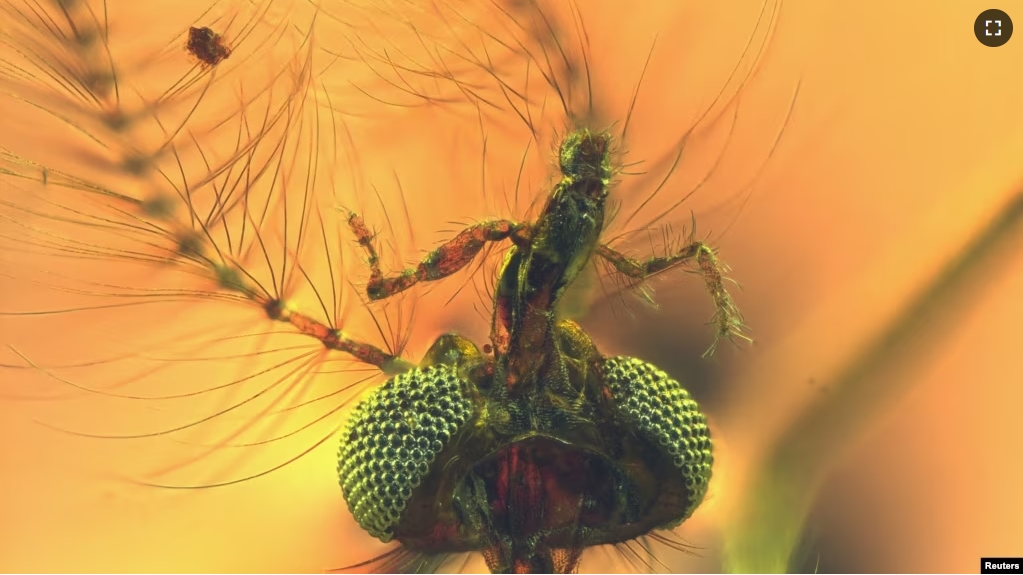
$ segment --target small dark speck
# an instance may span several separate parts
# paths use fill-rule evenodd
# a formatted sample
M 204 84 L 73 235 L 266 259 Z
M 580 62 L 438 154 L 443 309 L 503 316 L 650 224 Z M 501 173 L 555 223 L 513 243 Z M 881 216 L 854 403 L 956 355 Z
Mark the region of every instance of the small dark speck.
M 215 66 L 231 55 L 231 51 L 224 41 L 223 36 L 206 27 L 199 28 L 191 27 L 188 34 L 187 47 L 188 51 L 207 66 Z

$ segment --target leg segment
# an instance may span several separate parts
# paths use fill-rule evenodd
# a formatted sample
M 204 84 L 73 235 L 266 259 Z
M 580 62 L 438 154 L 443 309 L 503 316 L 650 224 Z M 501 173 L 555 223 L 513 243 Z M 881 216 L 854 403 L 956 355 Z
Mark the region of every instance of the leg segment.
M 361 217 L 350 212 L 348 222 L 362 248 L 366 251 L 371 272 L 367 288 L 368 297 L 373 300 L 383 299 L 406 290 L 421 281 L 434 281 L 448 276 L 470 264 L 487 243 L 510 239 L 518 245 L 525 245 L 529 239 L 529 225 L 505 220 L 495 220 L 482 222 L 468 227 L 453 238 L 428 254 L 416 267 L 407 269 L 394 276 L 385 278 L 382 273 L 373 238 Z
M 347 336 L 342 330 L 331 327 L 309 316 L 294 310 L 279 300 L 269 300 L 262 303 L 269 319 L 290 324 L 304 334 L 319 340 L 326 348 L 344 352 L 352 356 L 360 362 L 377 367 L 386 375 L 395 375 L 412 369 L 414 365 L 404 359 L 370 344 L 355 340 Z
M 654 257 L 641 261 L 630 258 L 605 245 L 598 246 L 596 254 L 605 259 L 619 272 L 631 279 L 643 280 L 657 273 L 675 266 L 690 263 L 694 260 L 716 307 L 716 311 L 711 323 L 715 330 L 715 340 L 704 356 L 712 355 L 718 342 L 723 339 L 733 340 L 737 338 L 752 341 L 744 332 L 746 328 L 743 322 L 742 316 L 724 285 L 724 274 L 727 270 L 727 266 L 720 262 L 711 248 L 702 242 L 691 240 L 676 253 L 672 255 Z

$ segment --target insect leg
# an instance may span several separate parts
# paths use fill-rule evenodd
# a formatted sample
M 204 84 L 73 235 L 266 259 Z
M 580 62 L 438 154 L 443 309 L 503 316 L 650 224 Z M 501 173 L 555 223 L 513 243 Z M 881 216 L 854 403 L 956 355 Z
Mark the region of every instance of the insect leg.
M 370 344 L 351 338 L 341 330 L 321 322 L 310 316 L 294 310 L 277 300 L 272 300 L 263 304 L 269 319 L 290 324 L 302 333 L 318 340 L 327 348 L 347 353 L 360 362 L 377 367 L 385 374 L 392 375 L 406 371 L 414 367 L 413 364 L 402 358 Z
M 367 288 L 367 295 L 373 300 L 383 299 L 406 290 L 421 281 L 432 281 L 444 278 L 467 266 L 488 242 L 498 242 L 509 238 L 518 245 L 524 245 L 528 240 L 528 225 L 507 220 L 496 220 L 486 221 L 470 226 L 428 254 L 416 267 L 407 269 L 394 276 L 385 278 L 381 270 L 373 238 L 361 217 L 354 213 L 349 213 L 348 223 L 355 234 L 358 242 L 367 253 L 371 273 Z
M 675 253 L 664 256 L 655 256 L 642 261 L 631 258 L 605 245 L 598 245 L 596 254 L 607 261 L 619 272 L 631 279 L 642 281 L 655 274 L 678 265 L 695 262 L 698 272 L 702 277 L 716 307 L 716 311 L 711 323 L 715 328 L 715 340 L 704 356 L 712 355 L 718 342 L 723 339 L 733 340 L 739 338 L 748 341 L 753 341 L 744 333 L 746 329 L 741 314 L 724 285 L 724 274 L 727 270 L 727 266 L 720 262 L 713 249 L 703 242 L 691 239 Z

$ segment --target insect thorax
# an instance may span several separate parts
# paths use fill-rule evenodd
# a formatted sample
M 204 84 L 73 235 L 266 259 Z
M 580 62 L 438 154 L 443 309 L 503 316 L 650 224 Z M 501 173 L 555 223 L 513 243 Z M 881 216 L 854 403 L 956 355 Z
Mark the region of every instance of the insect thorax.
M 549 356 L 554 350 L 553 330 L 555 310 L 560 297 L 592 257 L 604 226 L 605 204 L 612 175 L 610 155 L 611 136 L 606 133 L 593 133 L 583 128 L 568 135 L 561 146 L 559 157 L 562 176 L 531 228 L 529 243 L 511 248 L 500 270 L 495 296 L 492 335 L 499 370 L 504 376 L 509 387 L 530 384 L 541 370 L 558 370 L 558 358 Z

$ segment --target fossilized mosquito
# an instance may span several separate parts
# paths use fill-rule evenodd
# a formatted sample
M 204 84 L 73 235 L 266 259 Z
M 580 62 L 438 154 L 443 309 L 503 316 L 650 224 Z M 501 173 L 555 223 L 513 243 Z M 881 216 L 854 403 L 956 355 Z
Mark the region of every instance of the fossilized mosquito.
M 560 52 L 567 76 L 588 69 L 588 63 L 571 62 L 556 37 L 529 57 L 547 63 L 541 74 L 576 124 L 560 141 L 555 155 L 558 178 L 533 219 L 489 219 L 469 225 L 426 255 L 418 264 L 394 275 L 384 275 L 374 233 L 359 213 L 346 212 L 349 225 L 363 251 L 370 272 L 365 294 L 372 300 L 387 300 L 420 283 L 438 281 L 468 267 L 493 244 L 510 244 L 493 282 L 489 340 L 482 346 L 454 332 L 440 336 L 416 366 L 383 357 L 377 367 L 394 376 L 356 407 L 342 434 L 337 473 L 350 510 L 364 530 L 383 541 L 397 540 L 401 546 L 367 563 L 385 571 L 429 568 L 429 559 L 466 551 L 480 551 L 492 572 L 573 572 L 585 547 L 623 542 L 678 525 L 690 516 L 706 494 L 713 459 L 706 419 L 681 384 L 643 359 L 604 356 L 582 326 L 558 314 L 561 299 L 586 266 L 599 261 L 629 285 L 639 285 L 655 274 L 683 266 L 701 277 L 714 304 L 712 351 L 722 339 L 748 339 L 739 311 L 725 287 L 725 268 L 711 247 L 690 233 L 663 255 L 638 260 L 612 248 L 604 235 L 610 217 L 609 194 L 620 171 L 615 139 L 609 130 L 592 129 L 593 95 L 584 93 L 588 111 L 578 115 L 547 50 Z M 535 137 L 537 130 L 529 111 L 535 105 L 526 94 L 509 90 L 503 94 Z M 552 34 L 554 27 L 541 8 L 535 7 L 538 28 Z M 465 92 L 475 89 L 447 70 L 444 78 Z M 502 84 L 491 59 L 474 64 Z M 398 70 L 386 49 L 371 55 Z M 415 98 L 434 101 L 415 90 L 408 91 Z M 416 76 L 409 67 L 401 67 L 404 76 Z
M 256 393 L 184 425 L 119 437 L 153 437 L 185 430 L 230 413 L 263 394 L 302 387 L 307 372 L 340 355 L 392 377 L 351 419 L 342 450 L 384 450 L 378 475 L 363 475 L 369 481 L 396 479 L 383 490 L 359 491 L 358 474 L 377 473 L 372 462 L 363 470 L 355 457 L 342 457 L 342 484 L 358 520 L 374 535 L 406 544 L 384 560 L 383 568 L 408 568 L 410 555 L 442 555 L 449 551 L 482 550 L 492 570 L 571 571 L 586 546 L 623 541 L 684 520 L 700 502 L 710 477 L 710 444 L 705 420 L 679 383 L 641 360 L 603 357 L 581 326 L 556 314 L 559 302 L 585 265 L 600 260 L 629 286 L 680 265 L 702 275 L 716 308 L 714 340 L 743 336 L 741 319 L 724 286 L 723 268 L 710 247 L 688 234 L 665 255 L 639 261 L 613 248 L 606 234 L 608 194 L 620 169 L 615 160 L 617 138 L 609 132 L 576 126 L 560 142 L 556 165 L 560 175 L 537 216 L 513 220 L 488 220 L 470 227 L 429 255 L 418 267 L 394 277 L 384 277 L 371 227 L 356 214 L 341 213 L 370 265 L 369 299 L 387 299 L 417 283 L 433 281 L 466 267 L 478 253 L 497 242 L 513 245 L 496 276 L 490 341 L 481 348 L 461 336 L 443 335 L 418 365 L 402 358 L 402 345 L 380 348 L 340 319 L 337 285 L 350 280 L 332 273 L 329 282 L 316 285 L 307 273 L 316 224 L 305 206 L 326 187 L 310 177 L 296 194 L 291 175 L 297 155 L 318 159 L 314 145 L 298 137 L 304 92 L 313 81 L 312 55 L 277 76 L 286 89 L 283 102 L 273 100 L 274 90 L 257 92 L 269 101 L 260 127 L 241 109 L 236 121 L 240 141 L 213 162 L 207 141 L 190 133 L 196 118 L 189 112 L 154 146 L 137 146 L 126 127 L 149 117 L 126 109 L 115 97 L 123 77 L 109 71 L 101 100 L 106 137 L 130 151 L 118 167 L 144 185 L 99 184 L 4 153 L 3 168 L 18 179 L 42 181 L 38 197 L 61 190 L 35 217 L 60 231 L 20 226 L 22 244 L 34 240 L 58 252 L 87 253 L 144 267 L 168 263 L 191 274 L 197 288 L 179 292 L 161 284 L 150 292 L 134 284 L 123 290 L 135 297 L 186 297 L 190 306 L 200 300 L 240 302 L 249 312 L 256 306 L 280 328 L 304 335 L 315 348 L 252 375 L 276 379 Z M 583 64 L 563 54 L 540 72 L 575 126 L 594 125 L 592 93 L 585 99 L 589 114 L 572 103 L 570 90 L 581 86 Z M 503 64 L 525 61 L 537 65 L 559 50 L 558 26 L 547 22 L 534 46 L 508 44 Z M 237 55 L 213 69 L 198 67 L 199 76 L 219 88 L 226 73 L 246 67 L 244 34 L 231 32 Z M 537 142 L 542 110 L 540 99 L 525 91 L 507 97 Z M 179 399 L 247 383 L 249 375 L 194 391 L 179 388 L 157 397 L 103 390 L 103 394 L 124 399 Z M 480 59 L 466 66 L 502 90 L 510 89 L 498 63 Z M 69 25 L 95 28 L 94 38 L 104 38 L 104 25 L 81 7 L 65 17 Z M 291 296 L 305 279 L 324 311 L 294 305 Z M 428 482 L 444 483 L 443 513 L 422 509 L 431 502 Z M 479 86 L 448 70 L 447 87 L 480 94 Z M 329 235 L 318 213 L 328 270 L 334 272 Z M 198 108 L 205 88 L 191 102 L 172 89 L 157 104 L 179 99 Z M 104 64 L 94 54 L 72 50 L 68 60 Z M 283 226 L 275 227 L 266 207 L 283 205 Z M 433 420 L 432 436 L 400 437 Z M 411 74 L 387 53 L 375 54 L 396 72 Z M 411 388 L 428 379 L 436 385 L 428 397 Z M 402 421 L 378 422 L 374 419 L 393 407 Z M 316 398 L 309 403 L 355 388 L 362 380 Z M 194 485 L 198 489 L 239 482 L 233 480 Z M 115 286 L 106 284 L 101 295 L 116 298 Z M 161 106 L 145 108 L 160 123 Z M 22 203 L 8 205 L 11 214 L 24 212 Z M 46 370 L 17 352 L 30 368 Z M 98 389 L 72 384 L 80 390 L 97 394 Z M 72 210 L 81 218 L 60 219 Z M 545 21 L 542 6 L 533 15 Z M 399 470 L 408 484 L 396 483 Z
M 561 178 L 534 222 L 495 220 L 475 224 L 429 254 L 418 266 L 388 278 L 382 274 L 372 235 L 356 213 L 348 220 L 372 267 L 367 293 L 373 299 L 384 299 L 423 281 L 439 280 L 467 266 L 488 242 L 511 241 L 496 283 L 490 342 L 482 350 L 465 338 L 452 334 L 439 337 L 420 365 L 390 379 L 358 407 L 343 432 L 337 472 L 349 506 L 361 526 L 381 540 L 397 539 L 409 550 L 433 554 L 481 550 L 492 572 L 573 572 L 584 547 L 628 541 L 655 529 L 672 527 L 687 519 L 701 502 L 709 482 L 713 458 L 706 419 L 680 383 L 642 359 L 603 356 L 578 324 L 557 318 L 556 307 L 562 294 L 593 256 L 607 259 L 622 273 L 637 279 L 683 263 L 695 262 L 717 306 L 715 338 L 743 337 L 741 318 L 722 282 L 722 266 L 708 245 L 693 240 L 672 256 L 635 261 L 600 243 L 609 188 L 613 177 L 610 134 L 580 129 L 569 134 L 559 148 Z M 393 372 L 394 366 L 381 362 L 380 369 Z

